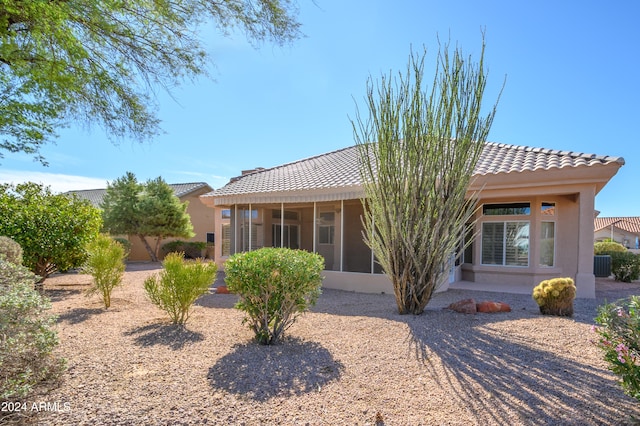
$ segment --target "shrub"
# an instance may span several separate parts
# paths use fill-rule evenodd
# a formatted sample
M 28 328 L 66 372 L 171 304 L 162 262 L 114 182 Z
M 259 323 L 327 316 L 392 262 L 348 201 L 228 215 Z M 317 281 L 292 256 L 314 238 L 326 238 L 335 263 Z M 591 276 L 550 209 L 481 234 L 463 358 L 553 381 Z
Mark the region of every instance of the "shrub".
M 105 235 L 100 235 L 87 246 L 87 261 L 81 270 L 93 276 L 93 285 L 87 291 L 87 295 L 100 294 L 106 309 L 110 307 L 112 289 L 121 284 L 126 265 L 124 260 L 126 255 L 125 249 L 120 243 Z
M 131 248 L 131 243 L 127 238 L 119 237 L 114 237 L 113 240 L 118 242 L 119 243 L 124 247 L 126 254 L 127 257 L 129 253 Z
M 616 252 L 627 252 L 627 249 L 623 245 L 616 242 L 610 241 L 603 241 L 594 243 L 594 255 L 609 255 Z
M 576 289 L 574 282 L 571 278 L 553 278 L 555 279 L 545 280 L 533 289 L 533 298 L 539 306 L 540 312 L 545 315 L 573 316 L 573 303 L 576 293 Z
M 215 280 L 217 269 L 216 264 L 200 259 L 186 262 L 182 253 L 168 253 L 163 262 L 164 270 L 158 275 L 147 278 L 144 283 L 144 287 L 151 301 L 161 309 L 168 313 L 174 324 L 185 324 L 189 317 L 191 307 L 198 297 L 206 293 Z
M 163 245 L 162 248 L 165 254 L 173 252 L 180 252 L 184 253 L 184 257 L 188 259 L 196 259 L 202 257 L 202 252 L 206 247 L 208 243 L 202 242 L 187 242 L 180 240 L 174 240 Z
M 17 265 L 22 265 L 22 249 L 19 243 L 9 237 L 4 236 L 0 236 L 0 256 L 4 255 L 4 256 L 7 261 Z
M 614 303 L 606 304 L 598 308 L 598 315 L 594 321 L 600 326 L 594 326 L 593 330 L 598 334 L 598 340 L 593 342 L 604 351 L 604 359 L 609 364 L 609 369 L 621 379 L 620 384 L 626 394 L 640 401 L 640 296 L 631 296 L 628 298 L 619 300 Z
M 321 272 L 325 261 L 320 255 L 303 251 L 283 248 L 264 248 L 254 251 L 236 254 L 229 258 L 225 264 L 226 282 L 230 291 L 239 294 L 239 300 L 235 306 L 247 314 L 242 323 L 248 323 L 260 344 L 271 344 L 276 342 L 287 328 L 291 326 L 299 315 L 315 303 L 321 291 Z
M 38 383 L 59 377 L 64 369 L 64 361 L 53 356 L 52 352 L 58 343 L 57 335 L 53 330 L 56 318 L 45 313 L 50 307 L 50 301 L 34 290 L 34 283 L 39 279 L 26 268 L 0 259 L 0 401 L 24 399 Z
M 612 272 L 616 281 L 629 282 L 640 279 L 640 257 L 631 252 L 625 250 L 625 252 L 614 252 L 610 253 L 612 265 Z

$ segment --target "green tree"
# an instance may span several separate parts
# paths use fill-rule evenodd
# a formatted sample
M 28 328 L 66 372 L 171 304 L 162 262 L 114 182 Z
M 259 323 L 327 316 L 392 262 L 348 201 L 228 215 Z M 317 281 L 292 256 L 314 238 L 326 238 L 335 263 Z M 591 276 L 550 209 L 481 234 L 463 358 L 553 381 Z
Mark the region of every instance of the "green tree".
M 114 140 L 129 136 L 143 141 L 159 133 L 159 121 L 155 115 L 154 94 L 158 86 L 168 90 L 188 79 L 207 74 L 206 66 L 209 59 L 199 32 L 204 25 L 214 25 L 222 35 L 228 35 L 232 29 L 239 28 L 255 43 L 265 40 L 282 45 L 301 37 L 295 2 L 291 0 L 242 0 L 216 1 L 200 0 L 56 1 L 38 2 L 18 0 L 3 0 L 0 6 L 0 136 L 0 150 L 29 153 L 46 164 L 39 152 L 40 147 L 54 138 L 56 129 L 75 121 L 102 126 Z
M 21 245 L 23 252 L 23 264 L 43 280 L 57 270 L 66 270 L 81 266 L 86 257 L 85 245 L 98 235 L 102 223 L 99 210 L 87 201 L 61 194 L 52 194 L 49 188 L 39 184 L 30 182 L 16 185 L 8 184 L 0 184 L 0 235 L 8 236 Z
M 425 49 L 421 56 L 411 53 L 405 74 L 383 76 L 377 85 L 369 78 L 367 94 L 368 118 L 362 118 L 359 112 L 352 124 L 361 159 L 361 172 L 365 193 L 365 239 L 393 284 L 398 309 L 400 313 L 421 314 L 437 287 L 446 278 L 448 261 L 460 244 L 461 236 L 470 230 L 469 224 L 475 209 L 476 197 L 466 197 L 473 171 L 483 149 L 496 109 L 496 104 L 485 117 L 481 117 L 482 100 L 486 82 L 483 64 L 484 39 L 479 64 L 464 59 L 459 49 L 450 57 L 448 44 L 441 46 L 437 59 L 436 74 L 429 94 L 423 87 Z
M 137 235 L 145 247 L 152 261 L 157 262 L 160 243 L 164 238 L 171 237 L 189 238 L 194 235 L 190 217 L 186 212 L 188 202 L 181 202 L 172 189 L 161 177 L 148 181 L 144 184 L 140 184 L 133 173 L 127 172 L 124 176 L 109 184 L 102 204 L 104 225 L 104 229 L 113 235 Z M 156 241 L 153 248 L 149 243 L 146 237 L 155 237 Z

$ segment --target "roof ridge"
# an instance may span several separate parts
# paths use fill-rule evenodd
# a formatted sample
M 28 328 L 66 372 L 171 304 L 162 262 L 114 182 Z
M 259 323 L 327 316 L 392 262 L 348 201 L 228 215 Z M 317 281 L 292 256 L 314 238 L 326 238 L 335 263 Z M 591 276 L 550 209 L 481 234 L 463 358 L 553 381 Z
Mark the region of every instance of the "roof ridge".
M 283 164 L 275 166 L 268 168 L 264 168 L 258 167 L 252 171 L 248 173 L 232 178 L 227 184 L 227 185 L 234 182 L 247 176 L 252 176 L 268 172 L 274 170 L 280 169 L 304 162 L 314 160 L 314 159 L 324 157 L 344 151 L 350 150 L 356 148 L 358 145 L 354 145 L 346 147 L 328 152 L 300 159 Z

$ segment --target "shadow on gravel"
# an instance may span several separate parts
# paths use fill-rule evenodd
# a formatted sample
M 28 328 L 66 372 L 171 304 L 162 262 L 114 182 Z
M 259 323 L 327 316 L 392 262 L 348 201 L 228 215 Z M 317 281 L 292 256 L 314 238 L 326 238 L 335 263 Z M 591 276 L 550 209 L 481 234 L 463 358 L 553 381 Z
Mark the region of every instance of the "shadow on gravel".
M 83 322 L 91 318 L 92 316 L 101 314 L 105 312 L 105 310 L 101 308 L 74 308 L 76 309 L 71 309 L 59 315 L 58 316 L 58 322 L 67 322 L 70 324 L 78 324 Z
M 205 294 L 197 299 L 194 304 L 200 306 L 208 308 L 228 309 L 232 309 L 235 305 L 238 300 L 238 296 L 234 294 Z
M 173 350 L 181 350 L 186 346 L 204 340 L 204 335 L 200 333 L 191 331 L 181 325 L 175 324 L 160 324 L 159 323 L 138 327 L 124 333 L 127 336 L 134 336 L 134 343 L 139 346 L 144 347 L 149 347 L 158 345 L 165 346 Z
M 624 395 L 619 385 L 613 380 L 608 380 L 597 374 L 606 371 L 601 367 L 578 362 L 565 357 L 556 348 L 544 351 L 545 337 L 524 338 L 483 327 L 493 321 L 489 316 L 450 314 L 451 318 L 426 315 L 405 318 L 409 329 L 409 339 L 418 359 L 423 361 L 431 379 L 453 389 L 452 397 L 475 417 L 477 424 L 622 425 L 629 424 L 629 418 L 640 414 L 637 403 Z M 457 321 L 455 333 L 444 323 Z
M 233 351 L 222 358 L 210 369 L 207 377 L 212 387 L 248 397 L 254 400 L 263 402 L 275 397 L 286 397 L 319 391 L 326 384 L 340 377 L 344 367 L 340 362 L 334 359 L 328 350 L 318 343 L 305 341 L 289 337 L 278 345 L 264 346 L 253 342 L 236 345 Z
M 67 298 L 81 293 L 82 291 L 78 289 L 46 289 L 45 287 L 44 295 L 49 298 L 53 302 L 58 302 L 63 300 Z

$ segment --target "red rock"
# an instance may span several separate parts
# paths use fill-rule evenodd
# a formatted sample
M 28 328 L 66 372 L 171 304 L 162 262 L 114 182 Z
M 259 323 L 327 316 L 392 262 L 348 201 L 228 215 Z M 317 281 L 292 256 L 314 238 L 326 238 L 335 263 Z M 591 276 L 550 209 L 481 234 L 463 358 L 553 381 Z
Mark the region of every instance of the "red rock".
M 216 294 L 230 294 L 230 293 L 226 285 L 221 285 L 216 288 Z
M 450 304 L 448 308 L 456 312 L 468 314 L 475 314 L 477 311 L 476 303 L 474 299 L 465 299 L 454 303 Z
M 478 312 L 486 313 L 505 312 L 510 312 L 511 310 L 510 306 L 506 303 L 490 301 L 484 301 L 477 304 L 476 308 Z

